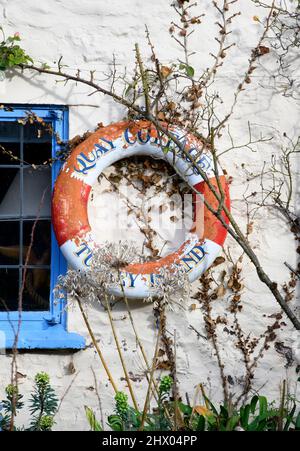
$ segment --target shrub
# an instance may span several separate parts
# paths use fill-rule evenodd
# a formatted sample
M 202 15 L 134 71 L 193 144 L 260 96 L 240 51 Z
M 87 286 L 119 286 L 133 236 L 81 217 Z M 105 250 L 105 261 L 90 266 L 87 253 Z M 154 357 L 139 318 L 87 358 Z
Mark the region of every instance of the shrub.
M 14 426 L 15 421 L 14 420 L 18 413 L 25 405 L 23 401 L 23 395 L 19 393 L 19 388 L 11 384 L 6 387 L 6 398 L 0 402 L 0 430 L 19 430 L 42 431 L 47 431 L 51 430 L 54 424 L 54 416 L 57 410 L 58 400 L 53 389 L 50 384 L 50 379 L 48 374 L 44 372 L 36 373 L 34 387 L 29 399 L 29 411 L 31 415 L 30 424 L 28 428 L 24 426 L 19 429 Z

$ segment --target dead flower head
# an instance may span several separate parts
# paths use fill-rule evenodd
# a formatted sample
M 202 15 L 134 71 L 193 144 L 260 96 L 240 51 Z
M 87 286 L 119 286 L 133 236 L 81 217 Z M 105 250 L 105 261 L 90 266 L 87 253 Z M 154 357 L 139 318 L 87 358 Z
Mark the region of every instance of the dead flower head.
M 55 298 L 63 298 L 66 291 L 72 299 L 80 298 L 81 302 L 86 303 L 90 303 L 100 299 L 104 296 L 107 296 L 109 292 L 109 287 L 113 284 L 119 283 L 120 279 L 119 271 L 130 263 L 137 262 L 144 262 L 143 258 L 139 254 L 133 242 L 123 242 L 119 241 L 118 243 L 105 242 L 103 246 L 99 247 L 94 251 L 91 266 L 88 271 L 76 270 L 69 269 L 65 275 L 58 278 L 58 282 L 54 290 Z
M 123 242 L 119 241 L 118 243 L 113 243 L 107 242 L 102 246 L 95 249 L 90 269 L 87 271 L 68 270 L 66 275 L 59 277 L 57 285 L 54 291 L 56 299 L 64 296 L 63 292 L 66 291 L 73 300 L 79 299 L 84 303 L 91 303 L 98 300 L 113 296 L 109 294 L 111 286 L 121 283 L 120 276 L 120 272 L 123 268 L 132 263 L 141 263 L 146 260 L 139 253 L 133 242 Z M 153 295 L 148 297 L 145 301 L 150 301 L 166 307 L 171 310 L 184 309 L 189 295 L 189 290 L 190 284 L 186 273 L 183 268 L 177 265 L 172 265 L 167 267 L 162 267 L 155 278 L 155 291 Z
M 142 256 L 139 254 L 137 249 L 133 242 L 123 241 L 125 242 L 120 241 L 117 243 L 105 242 L 105 244 L 94 251 L 92 265 L 91 269 L 97 271 L 100 269 L 104 271 L 110 271 L 119 270 L 132 263 L 142 262 L 143 260 Z
M 188 301 L 190 292 L 190 283 L 186 272 L 181 266 L 173 264 L 174 265 L 162 267 L 157 275 L 155 287 L 156 289 L 155 295 L 148 297 L 147 301 L 153 301 L 155 307 L 165 307 L 169 310 L 173 311 L 184 310 Z

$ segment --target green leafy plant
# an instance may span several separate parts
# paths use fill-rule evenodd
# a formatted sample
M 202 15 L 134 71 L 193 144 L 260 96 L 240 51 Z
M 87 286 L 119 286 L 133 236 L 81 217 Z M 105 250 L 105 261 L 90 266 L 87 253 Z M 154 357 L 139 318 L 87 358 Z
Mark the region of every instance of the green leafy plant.
M 141 413 L 131 407 L 128 403 L 128 399 L 127 395 L 122 392 L 117 392 L 115 396 L 115 406 L 114 413 L 108 417 L 108 423 L 112 430 L 117 431 L 135 431 L 139 429 L 141 425 Z
M 34 390 L 30 398 L 30 405 L 29 409 L 32 416 L 31 427 L 32 430 L 50 430 L 53 425 L 53 417 L 57 409 L 58 404 L 58 400 L 53 389 L 50 384 L 50 379 L 48 373 L 40 372 L 35 377 L 35 385 Z
M 2 400 L 0 404 L 0 413 L 3 412 L 0 418 L 0 427 L 5 430 L 9 428 L 12 421 L 12 417 L 15 417 L 20 409 L 22 409 L 24 405 L 23 400 L 22 402 L 23 395 L 19 394 L 18 387 L 14 386 L 13 384 L 9 384 L 5 390 L 6 395 L 6 399 Z
M 148 431 L 166 431 L 175 429 L 175 416 L 178 431 L 233 431 L 237 430 L 250 431 L 300 431 L 300 412 L 297 413 L 297 401 L 284 393 L 279 407 L 275 407 L 275 402 L 269 402 L 265 396 L 255 395 L 250 402 L 236 409 L 225 405 L 215 406 L 202 390 L 204 405 L 191 406 L 182 402 L 175 403 L 170 397 L 170 393 L 173 383 L 171 376 L 164 376 L 160 382 L 157 403 L 152 412 L 148 414 L 142 428 L 142 412 L 137 411 L 128 405 L 127 395 L 122 392 L 118 392 L 115 397 L 115 404 L 114 413 L 108 416 L 108 426 L 115 431 L 137 431 L 142 429 Z M 103 430 L 96 419 L 94 412 L 86 407 L 86 414 L 92 431 Z
M 148 425 L 144 428 L 147 430 L 168 430 L 171 428 L 171 424 L 170 420 L 166 415 L 166 408 L 170 400 L 170 391 L 173 385 L 173 381 L 172 377 L 168 376 L 163 376 L 160 381 L 158 402 L 157 408 L 153 408 L 153 414 L 149 414 Z
M 31 415 L 30 425 L 27 429 L 24 425 L 20 430 L 41 431 L 50 431 L 54 424 L 54 416 L 57 410 L 58 400 L 53 389 L 50 384 L 50 379 L 48 373 L 42 372 L 35 375 L 35 384 L 29 400 L 29 411 Z M 18 430 L 15 426 L 11 427 L 13 423 L 12 418 L 17 416 L 19 410 L 25 407 L 25 403 L 23 401 L 23 395 L 19 393 L 19 388 L 11 384 L 6 387 L 6 398 L 0 402 L 0 430 Z
M 13 35 L 6 38 L 3 31 L 2 27 L 0 27 L 1 33 L 2 31 L 3 38 L 0 44 L 0 71 L 4 71 L 20 65 L 23 64 L 33 63 L 32 57 L 28 56 L 18 43 L 21 41 L 20 35 L 17 32 Z

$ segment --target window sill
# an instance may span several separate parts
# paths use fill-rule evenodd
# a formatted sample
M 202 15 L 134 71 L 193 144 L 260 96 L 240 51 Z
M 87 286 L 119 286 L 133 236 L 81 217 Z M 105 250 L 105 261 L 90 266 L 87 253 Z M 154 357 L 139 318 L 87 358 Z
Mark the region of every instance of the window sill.
M 85 348 L 85 339 L 79 334 L 66 331 L 63 325 L 59 324 L 48 326 L 38 327 L 36 323 L 33 326 L 29 320 L 26 324 L 22 323 L 19 335 L 17 348 L 19 349 L 62 349 L 79 350 Z M 10 324 L 0 321 L 0 352 L 6 349 L 12 349 L 14 345 L 15 335 Z M 14 323 L 14 327 L 16 328 L 18 324 Z

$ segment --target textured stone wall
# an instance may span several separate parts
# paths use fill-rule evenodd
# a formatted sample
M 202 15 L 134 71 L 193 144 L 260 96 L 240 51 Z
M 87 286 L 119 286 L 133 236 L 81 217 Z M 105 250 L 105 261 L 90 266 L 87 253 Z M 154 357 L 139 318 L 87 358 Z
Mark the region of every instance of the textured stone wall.
M 108 69 L 114 54 L 119 72 L 127 66 L 130 71 L 134 63 L 134 43 L 139 41 L 142 52 L 149 57 L 144 30 L 145 23 L 149 28 L 160 59 L 166 65 L 182 56 L 174 40 L 170 38 L 168 30 L 173 14 L 168 1 L 116 0 L 105 1 L 49 0 L 38 2 L 31 0 L 0 0 L 1 24 L 7 34 L 20 32 L 23 46 L 37 60 L 52 65 L 61 55 L 69 70 L 81 69 L 83 75 L 88 76 L 90 70 L 95 70 L 95 78 L 100 80 Z M 70 429 L 87 429 L 83 405 L 93 407 L 100 418 L 99 406 L 93 372 L 104 413 L 111 410 L 113 393 L 78 312 L 75 307 L 69 314 L 69 329 L 87 336 L 87 349 L 76 353 L 21 353 L 18 357 L 20 389 L 25 395 L 29 393 L 35 373 L 42 370 L 47 371 L 58 394 L 64 398 L 57 417 L 57 428 Z M 246 226 L 246 210 L 243 198 L 248 183 L 243 167 L 247 166 L 249 173 L 257 174 L 265 161 L 270 161 L 271 155 L 279 151 L 283 132 L 294 138 L 299 132 L 299 124 L 292 119 L 299 114 L 299 105 L 293 100 L 267 89 L 268 80 L 265 72 L 261 69 L 256 72 L 246 93 L 242 94 L 230 124 L 231 133 L 237 143 L 247 143 L 248 122 L 259 124 L 265 134 L 277 128 L 275 140 L 257 146 L 255 154 L 245 148 L 233 151 L 221 162 L 233 179 L 231 187 L 232 209 L 242 227 Z M 87 97 L 91 90 L 82 85 L 58 83 L 56 78 L 25 72 L 0 81 L 0 102 L 56 104 L 65 104 L 70 106 L 70 137 L 93 128 L 100 122 L 106 124 L 123 119 L 125 110 L 108 98 L 97 94 Z M 188 392 L 192 399 L 196 383 L 204 382 L 208 394 L 216 401 L 222 399 L 222 388 L 215 354 L 209 342 L 192 331 L 190 324 L 201 334 L 205 336 L 203 315 L 199 309 L 187 310 L 183 314 L 169 314 L 168 330 L 172 333 L 176 328 L 177 342 L 177 372 L 182 393 Z M 284 264 L 285 260 L 295 267 L 295 243 L 288 226 L 275 211 L 258 210 L 250 240 L 267 272 L 280 284 L 288 280 L 289 273 Z M 239 7 L 243 14 L 236 20 L 232 38 L 237 43 L 216 84 L 222 91 L 225 107 L 231 104 L 233 93 L 248 64 L 248 55 L 257 42 L 261 26 L 252 19 L 255 14 L 263 16 L 263 11 L 258 12 L 249 1 L 243 1 Z M 273 399 L 278 399 L 280 382 L 286 377 L 292 393 L 295 389 L 298 337 L 288 320 L 284 318 L 286 325 L 277 331 L 277 341 L 292 349 L 294 363 L 286 369 L 286 358 L 275 350 L 274 343 L 258 365 L 253 386 Z M 264 285 L 260 283 L 252 266 L 245 257 L 243 265 L 243 309 L 239 318 L 245 332 L 258 337 L 272 321 L 268 316 L 279 312 L 278 306 Z M 113 314 L 128 366 L 133 375 L 133 384 L 142 406 L 147 386 L 143 374 L 144 367 L 123 305 L 117 305 Z M 89 307 L 89 318 L 113 374 L 121 389 L 125 384 L 107 316 L 98 305 Z M 225 327 L 219 327 L 220 352 L 225 363 L 225 373 L 229 378 L 232 391 L 238 390 L 243 376 L 242 356 L 234 346 L 236 337 L 227 332 Z M 193 45 L 198 51 L 193 57 L 193 66 L 199 71 L 212 63 L 209 53 L 215 48 L 215 17 L 208 13 L 200 32 L 193 37 Z M 132 306 L 139 332 L 150 360 L 154 345 L 154 323 L 151 306 L 136 301 Z M 0 355 L 0 393 L 10 379 L 10 367 L 11 355 Z M 230 298 L 226 295 L 214 303 L 215 313 L 226 317 Z M 236 259 L 241 253 L 236 244 L 228 237 L 225 248 L 230 247 L 232 256 Z M 101 199 L 96 197 L 90 209 L 91 220 Z M 274 70 L 274 60 L 270 54 L 263 64 Z M 224 134 L 217 146 L 228 147 L 228 136 Z M 259 177 L 251 184 L 251 189 L 259 190 Z M 206 0 L 202 4 L 206 13 L 212 5 Z M 105 228 L 112 227 L 114 218 L 109 217 Z M 101 239 L 106 237 L 103 229 Z

